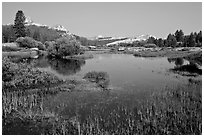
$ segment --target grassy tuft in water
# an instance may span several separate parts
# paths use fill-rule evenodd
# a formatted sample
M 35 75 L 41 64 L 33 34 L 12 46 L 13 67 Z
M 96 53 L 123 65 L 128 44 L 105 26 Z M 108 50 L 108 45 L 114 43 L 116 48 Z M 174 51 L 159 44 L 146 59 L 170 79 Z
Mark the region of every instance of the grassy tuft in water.
M 90 81 L 90 82 L 94 82 L 100 87 L 104 89 L 107 89 L 110 81 L 109 78 L 109 74 L 108 76 L 107 72 L 101 72 L 91 71 L 93 72 L 89 72 L 85 74 L 84 79 L 86 79 Z

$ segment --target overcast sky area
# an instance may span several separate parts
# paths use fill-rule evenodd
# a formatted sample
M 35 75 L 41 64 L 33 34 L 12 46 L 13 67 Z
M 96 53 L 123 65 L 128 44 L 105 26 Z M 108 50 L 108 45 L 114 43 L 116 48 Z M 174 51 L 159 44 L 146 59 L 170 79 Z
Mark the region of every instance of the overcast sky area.
M 45 24 L 51 26 L 58 24 L 62 25 L 69 31 L 77 35 L 89 37 L 100 35 L 105 36 L 135 36 L 143 34 L 149 34 L 158 37 L 166 38 L 169 33 L 174 33 L 178 29 L 182 29 L 186 35 L 192 32 L 197 32 L 202 30 L 202 2 L 189 3 L 185 2 L 181 3 L 176 2 L 166 3 L 168 2 L 160 3 L 156 2 L 152 3 L 148 2 L 142 3 L 137 2 L 129 3 L 87 3 L 60 3 L 40 3 L 42 2 L 34 3 L 29 2 L 27 3 L 19 3 L 3 2 L 2 7 L 2 24 L 14 23 L 15 15 L 18 10 L 22 10 L 24 12 L 25 16 L 29 16 L 35 23 Z

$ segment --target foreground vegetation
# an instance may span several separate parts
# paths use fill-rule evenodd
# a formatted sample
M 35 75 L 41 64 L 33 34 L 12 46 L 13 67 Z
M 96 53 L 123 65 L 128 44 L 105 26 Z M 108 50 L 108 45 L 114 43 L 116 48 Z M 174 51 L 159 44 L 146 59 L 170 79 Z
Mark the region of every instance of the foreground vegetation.
M 73 117 L 65 118 L 54 112 L 51 112 L 43 108 L 43 98 L 39 95 L 33 94 L 25 96 L 20 92 L 13 92 L 10 94 L 3 94 L 3 134 L 62 134 L 83 134 L 87 135 L 96 134 L 123 134 L 127 135 L 132 134 L 137 134 L 141 135 L 148 134 L 148 135 L 155 134 L 202 134 L 202 111 L 201 88 L 196 85 L 192 85 L 189 87 L 180 87 L 172 89 L 166 89 L 161 91 L 160 94 L 154 95 L 151 100 L 141 102 L 132 109 L 116 104 L 112 110 L 110 104 L 101 104 L 99 107 L 92 109 L 92 113 L 89 114 L 83 122 L 81 119 L 81 115 L 77 114 Z
M 82 119 L 83 116 L 79 113 L 74 116 L 63 117 L 56 111 L 52 111 L 45 108 L 43 104 L 47 96 L 51 96 L 61 92 L 74 92 L 75 87 L 79 87 L 76 81 L 62 81 L 50 74 L 42 72 L 37 69 L 25 65 L 25 62 L 20 62 L 16 63 L 7 58 L 3 58 L 3 77 L 2 106 L 3 122 L 2 120 L 3 134 L 126 134 L 124 135 L 133 134 L 202 134 L 202 105 L 201 82 L 194 82 L 190 81 L 188 85 L 162 89 L 153 94 L 151 98 L 138 102 L 132 109 L 115 102 L 103 103 L 96 107 L 90 108 L 91 110 L 86 117 Z M 107 88 L 107 83 L 109 80 L 107 73 L 97 72 L 90 72 L 83 77 L 89 81 L 94 82 L 101 88 Z M 63 106 L 58 106 L 54 109 L 63 109 Z M 98 90 L 98 92 L 107 92 L 104 90 Z M 92 88 L 95 85 L 91 85 Z

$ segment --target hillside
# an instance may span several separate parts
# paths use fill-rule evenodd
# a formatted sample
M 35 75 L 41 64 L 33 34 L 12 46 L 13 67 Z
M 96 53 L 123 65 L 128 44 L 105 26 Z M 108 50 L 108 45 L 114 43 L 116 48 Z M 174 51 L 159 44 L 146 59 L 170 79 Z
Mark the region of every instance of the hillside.
M 36 23 L 33 21 L 28 17 L 26 17 L 25 24 L 26 28 L 27 36 L 31 37 L 38 41 L 40 41 L 43 43 L 47 41 L 52 41 L 62 36 L 67 35 L 71 35 L 75 37 L 79 42 L 80 40 L 81 45 L 86 46 L 101 46 L 105 45 L 109 46 L 120 45 L 134 44 L 137 42 L 144 41 L 148 39 L 152 35 L 143 35 L 136 37 L 114 37 L 110 36 L 106 37 L 100 36 L 89 38 L 84 37 L 73 34 L 68 31 L 64 26 L 60 25 L 59 24 L 51 27 L 47 25 Z M 13 24 L 9 24 L 5 25 L 2 25 L 2 39 L 3 43 L 9 42 L 13 42 L 16 40 L 15 33 L 13 28 Z

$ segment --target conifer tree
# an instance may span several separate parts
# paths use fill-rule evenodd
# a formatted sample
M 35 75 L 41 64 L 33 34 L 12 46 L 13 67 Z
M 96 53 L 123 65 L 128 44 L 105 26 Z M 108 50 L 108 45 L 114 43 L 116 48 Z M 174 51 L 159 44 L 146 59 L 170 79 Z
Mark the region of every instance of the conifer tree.
M 17 38 L 20 37 L 25 37 L 26 35 L 25 19 L 25 17 L 23 11 L 19 10 L 16 14 L 15 21 L 14 22 L 14 26 L 15 34 Z
M 194 32 L 192 32 L 189 37 L 188 42 L 189 46 L 188 44 L 189 47 L 194 47 L 196 44 L 196 38 L 194 34 L 192 33 Z
M 170 34 L 169 34 L 167 38 L 167 45 L 170 47 L 176 47 L 177 41 L 174 35 Z
M 184 34 L 182 30 L 179 31 L 178 29 L 175 33 L 175 35 L 177 42 L 183 42 L 184 40 Z

